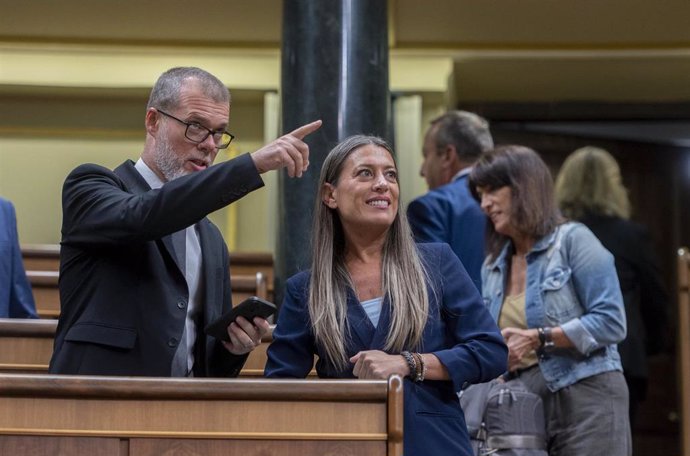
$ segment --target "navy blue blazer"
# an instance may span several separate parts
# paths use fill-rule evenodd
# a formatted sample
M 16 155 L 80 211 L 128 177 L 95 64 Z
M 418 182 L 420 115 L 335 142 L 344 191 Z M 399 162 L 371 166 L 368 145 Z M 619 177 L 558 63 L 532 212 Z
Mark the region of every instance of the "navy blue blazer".
M 405 378 L 404 385 L 404 452 L 405 456 L 420 455 L 472 455 L 464 418 L 456 393 L 467 383 L 485 382 L 498 376 L 506 370 L 507 350 L 499 330 L 460 262 L 446 244 L 419 244 L 418 248 L 431 282 L 427 283 L 430 311 L 421 346 L 408 348 L 415 351 L 435 354 L 447 369 L 452 380 L 442 381 L 425 380 L 419 384 Z M 325 359 L 313 336 L 307 307 L 309 287 L 309 271 L 304 271 L 290 278 L 270 347 L 265 372 L 266 377 L 282 377 L 305 378 L 312 368 L 314 355 L 320 356 L 315 367 L 320 378 L 354 378 L 351 365 L 345 370 L 338 370 Z M 378 326 L 374 327 L 351 289 L 348 293 L 347 316 L 351 339 L 346 342 L 346 353 L 350 357 L 363 350 L 383 350 L 390 323 L 392 310 L 389 301 L 385 298 Z
M 477 289 L 481 291 L 481 268 L 485 254 L 484 238 L 485 234 L 486 218 L 476 200 L 472 197 L 468 185 L 468 176 L 465 175 L 450 183 L 432 190 L 409 203 L 407 210 L 407 216 L 417 242 L 443 242 L 449 244 L 454 252 L 461 260 Z
M 37 318 L 36 309 L 30 285 L 25 274 L 21 252 L 18 240 L 16 217 L 14 207 L 10 201 L 0 198 L 0 318 Z
M 127 161 L 113 171 L 91 164 L 78 166 L 67 178 L 63 187 L 63 216 L 59 282 L 61 310 L 49 372 L 58 374 L 170 376 L 172 359 L 183 334 L 189 297 L 188 287 L 172 242 L 172 234 L 193 224 L 197 225 L 202 256 L 204 298 L 198 323 L 194 370 L 195 376 L 220 377 L 237 375 L 247 357 L 230 354 L 217 339 L 203 334 L 203 326 L 231 308 L 231 286 L 229 274 L 229 254 L 220 232 L 205 216 L 231 203 L 263 184 L 250 156 L 246 154 L 169 182 L 159 189 L 151 190 L 132 162 Z

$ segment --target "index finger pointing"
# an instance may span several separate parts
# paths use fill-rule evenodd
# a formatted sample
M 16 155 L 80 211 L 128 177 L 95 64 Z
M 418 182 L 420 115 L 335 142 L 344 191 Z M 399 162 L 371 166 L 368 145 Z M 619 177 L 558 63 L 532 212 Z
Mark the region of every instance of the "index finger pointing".
M 319 129 L 322 124 L 322 120 L 318 120 L 302 126 L 296 129 L 289 134 L 294 136 L 301 140 L 302 139 L 309 134 L 310 134 Z

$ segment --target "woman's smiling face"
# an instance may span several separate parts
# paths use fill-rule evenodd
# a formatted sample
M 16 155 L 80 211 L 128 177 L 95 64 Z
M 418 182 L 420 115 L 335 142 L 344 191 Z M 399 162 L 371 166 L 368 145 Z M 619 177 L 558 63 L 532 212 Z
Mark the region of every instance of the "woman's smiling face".
M 493 190 L 483 187 L 477 187 L 476 190 L 480 197 L 480 205 L 483 212 L 487 215 L 494 226 L 494 230 L 498 233 L 512 238 L 516 234 L 512 222 L 512 189 L 508 186 L 504 186 Z
M 395 163 L 390 153 L 384 148 L 373 145 L 365 145 L 352 152 L 344 163 L 336 184 L 325 184 L 322 190 L 322 201 L 331 208 L 337 210 L 345 230 L 362 227 L 384 226 L 387 228 L 391 226 L 397 214 L 399 201 L 399 188 Z

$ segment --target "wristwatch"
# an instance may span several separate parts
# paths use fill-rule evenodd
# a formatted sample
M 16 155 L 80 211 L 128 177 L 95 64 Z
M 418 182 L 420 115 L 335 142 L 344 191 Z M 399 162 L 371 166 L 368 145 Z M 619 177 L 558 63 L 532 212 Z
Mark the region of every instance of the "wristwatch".
M 555 345 L 552 336 L 552 327 L 538 327 L 538 335 L 540 343 L 540 348 L 546 350 L 555 347 Z

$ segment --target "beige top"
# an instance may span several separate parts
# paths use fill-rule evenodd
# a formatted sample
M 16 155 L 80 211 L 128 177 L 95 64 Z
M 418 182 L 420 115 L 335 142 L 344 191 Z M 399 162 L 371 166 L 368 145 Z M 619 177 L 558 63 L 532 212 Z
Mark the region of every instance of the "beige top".
M 526 320 L 525 305 L 525 293 L 523 292 L 516 295 L 512 295 L 506 296 L 502 307 L 498 322 L 501 329 L 509 327 L 524 329 L 528 329 Z M 524 369 L 532 366 L 538 363 L 536 351 L 532 351 L 522 359 L 518 369 Z

